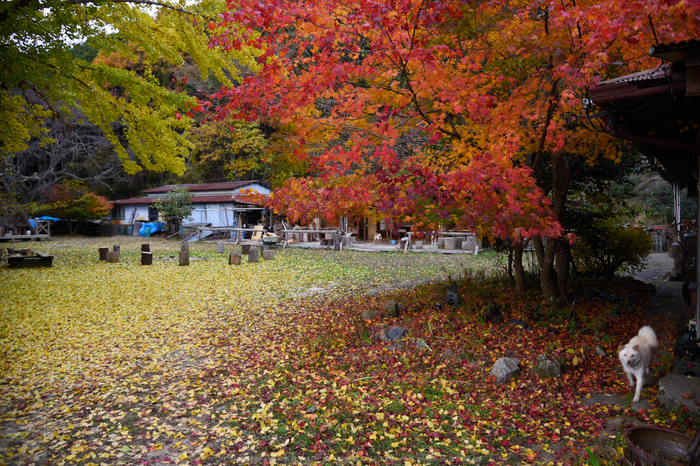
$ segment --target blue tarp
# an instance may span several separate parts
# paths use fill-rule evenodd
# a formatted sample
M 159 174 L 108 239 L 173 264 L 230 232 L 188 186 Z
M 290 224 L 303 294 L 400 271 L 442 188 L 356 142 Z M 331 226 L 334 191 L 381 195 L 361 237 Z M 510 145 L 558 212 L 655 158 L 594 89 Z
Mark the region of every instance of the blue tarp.
M 143 223 L 139 231 L 139 236 L 148 237 L 155 233 L 164 229 L 164 222 L 154 222 L 152 223 Z
M 51 221 L 55 221 L 53 222 L 60 221 L 63 219 L 53 217 L 45 216 L 38 218 L 38 220 Z M 32 227 L 35 228 L 36 228 L 36 223 L 35 219 L 29 219 L 29 221 Z

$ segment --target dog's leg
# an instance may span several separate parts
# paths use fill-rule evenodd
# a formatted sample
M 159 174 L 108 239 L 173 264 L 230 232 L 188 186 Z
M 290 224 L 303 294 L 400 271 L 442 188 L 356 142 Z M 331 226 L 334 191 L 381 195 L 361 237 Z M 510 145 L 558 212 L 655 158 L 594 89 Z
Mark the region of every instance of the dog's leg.
M 642 375 L 643 376 L 637 378 L 637 381 L 635 395 L 633 399 L 633 403 L 636 403 L 640 401 L 640 399 L 642 388 L 644 384 L 644 376 Z

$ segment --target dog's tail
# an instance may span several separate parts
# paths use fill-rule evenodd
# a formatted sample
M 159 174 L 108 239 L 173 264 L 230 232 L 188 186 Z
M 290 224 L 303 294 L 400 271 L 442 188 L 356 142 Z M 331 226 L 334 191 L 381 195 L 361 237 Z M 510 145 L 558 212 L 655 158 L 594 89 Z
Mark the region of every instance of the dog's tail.
M 638 336 L 644 339 L 653 348 L 658 348 L 658 343 L 656 335 L 653 329 L 649 326 L 643 326 L 639 331 Z

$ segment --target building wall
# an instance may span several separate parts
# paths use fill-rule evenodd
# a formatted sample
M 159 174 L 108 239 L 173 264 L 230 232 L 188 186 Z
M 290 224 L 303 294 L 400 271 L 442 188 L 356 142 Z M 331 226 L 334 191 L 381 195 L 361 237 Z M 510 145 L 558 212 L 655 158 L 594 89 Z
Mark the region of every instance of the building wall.
M 149 219 L 148 205 L 142 204 L 126 204 L 115 206 L 111 213 L 111 223 L 123 223 L 128 224 L 137 221 L 147 222 Z
M 186 219 L 187 222 L 198 223 L 211 223 L 211 226 L 216 227 L 235 227 L 235 216 L 234 212 L 230 210 L 234 205 L 231 203 L 208 203 L 204 204 L 192 203 L 195 207 L 191 215 L 190 219 Z

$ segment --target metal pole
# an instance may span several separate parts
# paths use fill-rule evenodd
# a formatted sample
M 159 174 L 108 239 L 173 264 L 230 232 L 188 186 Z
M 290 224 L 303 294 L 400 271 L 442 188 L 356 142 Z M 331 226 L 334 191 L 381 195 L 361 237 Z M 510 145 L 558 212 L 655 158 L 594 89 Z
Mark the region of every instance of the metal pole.
M 677 241 L 680 245 L 681 235 L 681 199 L 681 190 L 678 182 L 673 182 L 674 205 L 675 223 L 677 235 Z

